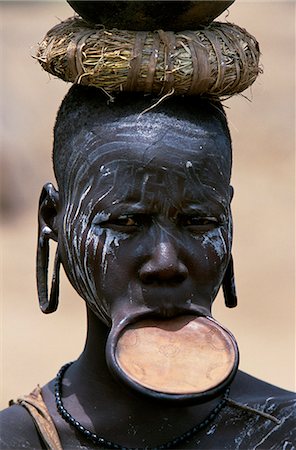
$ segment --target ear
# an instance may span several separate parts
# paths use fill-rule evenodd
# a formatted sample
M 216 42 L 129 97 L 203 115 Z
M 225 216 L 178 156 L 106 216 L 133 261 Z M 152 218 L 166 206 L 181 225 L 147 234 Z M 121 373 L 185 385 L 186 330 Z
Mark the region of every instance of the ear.
M 229 308 L 233 308 L 237 306 L 237 298 L 235 282 L 234 273 L 234 272 L 233 258 L 231 254 L 230 257 L 228 265 L 225 272 L 222 284 L 223 292 L 225 301 L 225 305 Z
M 57 242 L 58 238 L 57 217 L 59 206 L 59 194 L 50 182 L 43 187 L 39 200 L 38 223 L 38 240 L 37 247 L 36 270 L 37 286 L 39 302 L 40 307 L 43 313 L 50 313 L 55 311 L 58 305 L 59 289 L 59 271 L 60 267 L 59 248 L 57 247 L 54 265 L 50 296 L 48 299 L 48 274 L 49 252 L 49 244 L 50 238 Z
M 229 188 L 229 194 L 230 202 L 232 201 L 234 194 L 234 190 L 233 186 L 230 185 Z
M 58 237 L 57 217 L 59 206 L 59 194 L 58 192 L 51 183 L 46 183 L 43 187 L 39 200 L 38 220 L 39 230 L 39 236 L 42 235 L 57 241 Z

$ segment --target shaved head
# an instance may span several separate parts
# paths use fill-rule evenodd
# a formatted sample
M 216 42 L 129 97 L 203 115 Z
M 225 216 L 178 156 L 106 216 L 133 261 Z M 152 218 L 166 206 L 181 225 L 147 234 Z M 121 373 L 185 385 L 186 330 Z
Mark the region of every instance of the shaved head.
M 230 180 L 231 164 L 231 140 L 226 117 L 220 102 L 198 97 L 170 97 L 156 107 L 143 114 L 155 101 L 151 96 L 145 96 L 138 94 L 124 93 L 117 96 L 114 102 L 108 102 L 106 95 L 96 88 L 75 85 L 71 88 L 62 103 L 57 116 L 54 132 L 54 143 L 53 158 L 55 174 L 61 193 L 65 182 L 65 177 L 75 154 L 84 160 L 88 159 L 87 153 L 90 147 L 90 143 L 95 135 L 100 144 L 96 151 L 104 150 L 104 145 L 114 145 L 118 142 L 124 141 L 125 134 L 149 148 L 161 140 L 165 139 L 167 145 L 177 140 L 181 132 L 190 140 L 194 139 L 195 130 L 203 128 L 208 133 L 214 133 L 219 135 L 219 144 L 217 148 L 217 160 L 221 160 L 219 164 L 226 179 Z

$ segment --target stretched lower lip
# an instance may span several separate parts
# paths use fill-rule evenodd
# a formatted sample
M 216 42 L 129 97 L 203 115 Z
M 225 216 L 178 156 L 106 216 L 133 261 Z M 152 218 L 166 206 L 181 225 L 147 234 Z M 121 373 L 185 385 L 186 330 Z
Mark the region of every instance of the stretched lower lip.
M 160 319 L 156 317 L 141 316 L 131 323 L 126 324 L 119 332 L 110 333 L 106 348 L 106 356 L 108 365 L 114 376 L 134 390 L 149 397 L 168 401 L 192 403 L 204 402 L 222 393 L 233 379 L 238 367 L 238 350 L 236 342 L 232 334 L 213 319 L 202 315 L 183 314 L 172 319 Z

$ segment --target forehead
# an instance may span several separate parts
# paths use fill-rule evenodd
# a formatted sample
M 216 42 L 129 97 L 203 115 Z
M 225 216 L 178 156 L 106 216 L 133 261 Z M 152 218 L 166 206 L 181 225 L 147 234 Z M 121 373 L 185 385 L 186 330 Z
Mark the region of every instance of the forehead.
M 96 124 L 89 130 L 82 130 L 79 134 L 74 136 L 71 143 L 72 148 L 70 155 L 66 172 L 70 171 L 75 163 L 86 172 L 97 171 L 99 166 L 119 163 L 138 160 L 146 167 L 154 165 L 177 169 L 184 164 L 194 163 L 196 167 L 207 167 L 208 172 L 212 166 L 213 173 L 217 168 L 227 179 L 230 175 L 231 157 L 231 150 L 228 138 L 223 129 L 221 124 L 207 120 L 196 124 L 189 121 L 166 116 L 161 114 L 141 118 L 131 115 L 108 123 Z
M 152 121 L 126 118 L 105 125 L 104 128 L 98 125 L 91 130 L 80 134 L 72 141 L 76 149 L 68 163 L 66 191 L 77 199 L 82 198 L 86 201 L 92 198 L 102 199 L 103 205 L 124 202 L 157 203 L 160 197 L 175 202 L 185 199 L 189 202 L 196 200 L 200 203 L 204 203 L 210 199 L 225 204 L 227 200 L 230 171 L 230 143 L 220 128 L 205 124 L 196 125 L 189 122 L 165 117 L 158 117 Z

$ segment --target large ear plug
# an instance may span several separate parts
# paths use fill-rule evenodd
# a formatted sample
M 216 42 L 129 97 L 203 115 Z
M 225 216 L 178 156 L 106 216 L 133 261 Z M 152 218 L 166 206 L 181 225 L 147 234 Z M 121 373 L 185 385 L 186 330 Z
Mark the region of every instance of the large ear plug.
M 237 299 L 235 283 L 234 274 L 233 260 L 232 255 L 231 255 L 223 280 L 222 285 L 225 302 L 225 305 L 230 308 L 236 307 L 237 305 Z
M 58 198 L 58 192 L 54 189 L 53 185 L 49 183 L 43 187 L 39 201 L 38 232 L 38 239 L 36 265 L 37 291 L 38 290 L 39 305 L 42 312 L 47 314 L 55 311 L 58 307 L 59 289 L 59 275 L 60 267 L 59 250 L 57 246 L 54 264 L 50 296 L 48 297 L 48 274 L 49 252 L 49 243 L 50 239 L 57 240 L 55 233 L 48 223 L 51 222 L 56 215 L 56 210 Z

